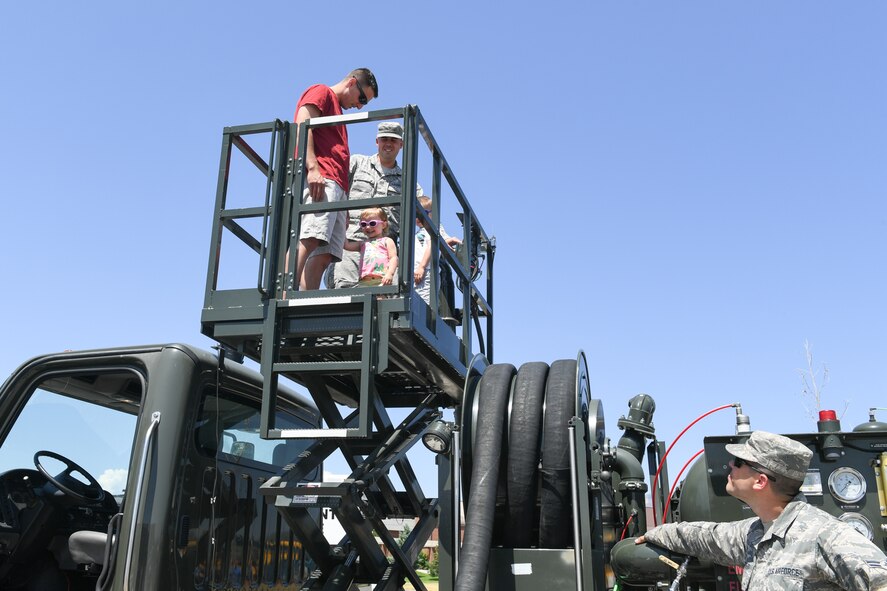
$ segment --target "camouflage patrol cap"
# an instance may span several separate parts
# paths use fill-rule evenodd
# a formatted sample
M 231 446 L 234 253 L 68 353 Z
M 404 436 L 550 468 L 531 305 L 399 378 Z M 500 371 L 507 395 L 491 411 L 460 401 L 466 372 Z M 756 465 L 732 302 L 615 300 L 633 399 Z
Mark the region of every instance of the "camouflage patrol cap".
M 379 123 L 378 127 L 377 138 L 386 137 L 399 139 L 403 140 L 403 128 L 400 123 L 387 121 Z
M 783 476 L 791 480 L 803 481 L 813 453 L 806 446 L 785 436 L 762 431 L 754 431 L 745 443 L 737 444 L 726 444 L 726 451 L 735 457 L 755 463 L 779 476 Z

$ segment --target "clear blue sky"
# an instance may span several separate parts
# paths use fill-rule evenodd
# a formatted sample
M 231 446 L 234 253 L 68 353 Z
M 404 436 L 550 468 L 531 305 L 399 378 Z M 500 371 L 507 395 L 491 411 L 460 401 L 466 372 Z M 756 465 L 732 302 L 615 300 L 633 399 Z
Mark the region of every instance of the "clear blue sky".
M 657 435 L 669 441 L 697 415 L 720 404 L 741 401 L 755 428 L 798 433 L 814 428 L 801 398 L 805 339 L 830 373 L 824 405 L 843 409 L 847 429 L 866 419 L 866 409 L 885 401 L 887 344 L 885 257 L 887 250 L 887 3 L 873 1 L 635 2 L 460 3 L 390 2 L 341 4 L 310 17 L 303 2 L 6 2 L 0 10 L 0 117 L 0 198 L 3 204 L 0 374 L 6 375 L 25 358 L 48 351 L 173 341 L 211 346 L 198 331 L 222 127 L 292 117 L 298 94 L 312 82 L 334 83 L 353 67 L 368 66 L 377 74 L 381 93 L 373 108 L 419 104 L 488 231 L 497 236 L 496 280 L 497 361 L 515 363 L 588 355 L 594 397 L 602 398 L 611 437 L 631 395 L 646 391 L 657 400 Z M 701 446 L 702 434 L 729 434 L 733 419 L 723 412 L 694 429 L 678 455 L 685 460 Z

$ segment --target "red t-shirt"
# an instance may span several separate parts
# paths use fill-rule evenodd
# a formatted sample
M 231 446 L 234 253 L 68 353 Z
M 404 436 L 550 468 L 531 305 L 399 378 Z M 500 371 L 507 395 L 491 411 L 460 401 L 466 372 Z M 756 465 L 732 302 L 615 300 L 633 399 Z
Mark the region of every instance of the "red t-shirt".
M 332 126 L 312 129 L 314 150 L 320 173 L 324 178 L 336 181 L 347 193 L 348 187 L 348 171 L 350 155 L 349 151 L 347 130 L 345 125 Z M 318 84 L 310 87 L 305 91 L 299 100 L 296 110 L 296 118 L 302 106 L 312 105 L 319 109 L 322 116 L 342 115 L 342 111 L 338 98 L 329 86 Z

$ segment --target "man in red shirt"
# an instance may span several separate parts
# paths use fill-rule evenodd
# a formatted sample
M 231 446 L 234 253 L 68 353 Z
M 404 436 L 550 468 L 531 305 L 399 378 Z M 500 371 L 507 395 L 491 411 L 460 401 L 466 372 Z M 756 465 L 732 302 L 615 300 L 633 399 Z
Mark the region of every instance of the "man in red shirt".
M 350 153 L 346 125 L 336 125 L 309 130 L 305 155 L 306 187 L 303 196 L 303 203 L 327 201 L 332 202 L 347 199 L 347 194 Z M 300 290 L 318 289 L 325 269 L 334 260 L 341 260 L 348 219 L 347 210 L 305 214 L 302 218 L 297 263 L 297 278 Z M 300 124 L 310 118 L 341 115 L 344 109 L 355 108 L 359 109 L 378 95 L 378 86 L 374 75 L 368 68 L 358 68 L 332 87 L 319 84 L 312 86 L 303 93 L 296 108 L 295 123 Z

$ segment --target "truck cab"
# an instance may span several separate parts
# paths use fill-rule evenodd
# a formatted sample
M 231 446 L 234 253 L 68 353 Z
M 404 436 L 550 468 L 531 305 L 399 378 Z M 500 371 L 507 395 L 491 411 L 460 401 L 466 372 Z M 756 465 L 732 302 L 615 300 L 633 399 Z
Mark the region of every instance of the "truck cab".
M 8 590 L 151 589 L 198 589 L 266 586 L 284 589 L 300 588 L 313 566 L 289 527 L 257 489 L 303 450 L 305 440 L 272 441 L 259 437 L 262 385 L 260 375 L 214 354 L 178 344 L 52 354 L 36 358 L 22 365 L 0 388 L 0 588 Z M 317 428 L 320 414 L 307 399 L 281 386 L 276 400 L 275 421 L 288 428 Z M 306 481 L 319 479 L 319 468 L 304 477 Z

